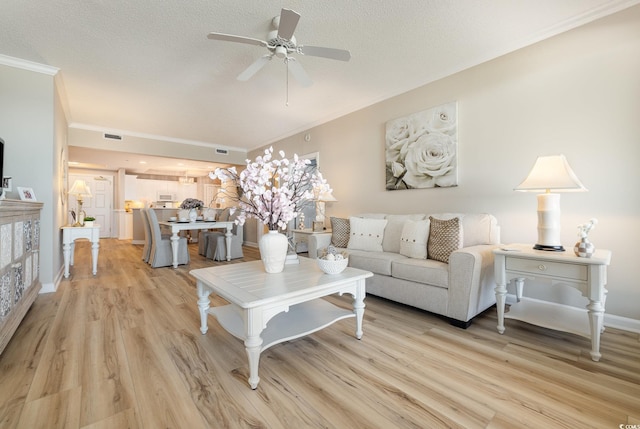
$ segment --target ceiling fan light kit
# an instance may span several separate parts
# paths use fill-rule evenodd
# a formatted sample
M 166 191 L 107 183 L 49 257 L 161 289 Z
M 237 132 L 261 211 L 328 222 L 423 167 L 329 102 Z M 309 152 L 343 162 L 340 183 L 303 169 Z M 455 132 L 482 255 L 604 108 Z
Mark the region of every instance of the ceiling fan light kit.
M 341 49 L 298 45 L 294 33 L 301 15 L 292 10 L 283 8 L 280 15 L 272 19 L 273 30 L 268 33 L 267 41 L 241 36 L 212 32 L 207 35 L 209 39 L 254 45 L 267 48 L 269 53 L 259 58 L 237 76 L 237 80 L 244 81 L 248 80 L 261 69 L 275 56 L 282 59 L 293 76 L 301 85 L 307 87 L 313 83 L 301 65 L 292 54 L 298 54 L 308 56 L 313 56 L 343 61 L 350 61 L 351 55 L 349 51 Z

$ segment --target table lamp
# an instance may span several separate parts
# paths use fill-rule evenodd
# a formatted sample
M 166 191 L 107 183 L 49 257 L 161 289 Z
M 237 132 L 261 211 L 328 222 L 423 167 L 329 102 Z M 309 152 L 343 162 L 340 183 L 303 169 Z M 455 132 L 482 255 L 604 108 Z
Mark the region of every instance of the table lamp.
M 316 213 L 314 225 L 314 231 L 317 228 L 322 229 L 324 228 L 325 216 L 325 202 L 334 202 L 338 200 L 333 196 L 331 191 L 328 192 L 320 192 L 315 200 L 315 207 Z
M 560 196 L 559 192 L 582 192 L 587 191 L 570 167 L 564 155 L 555 155 L 538 157 L 527 178 L 513 190 L 525 192 L 544 192 L 537 196 L 538 202 L 537 212 L 538 216 L 538 240 L 533 249 L 551 251 L 565 251 L 560 241 Z
M 84 180 L 77 179 L 74 183 L 72 187 L 69 191 L 69 195 L 74 195 L 76 199 L 78 204 L 78 208 L 75 223 L 71 226 L 79 227 L 84 225 L 84 220 L 85 214 L 82 210 L 83 199 L 92 197 L 90 189 L 86 184 Z

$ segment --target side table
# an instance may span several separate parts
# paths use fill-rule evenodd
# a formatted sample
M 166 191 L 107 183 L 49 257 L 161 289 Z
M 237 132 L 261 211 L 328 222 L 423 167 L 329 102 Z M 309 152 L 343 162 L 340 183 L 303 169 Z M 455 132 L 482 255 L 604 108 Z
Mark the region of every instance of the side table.
M 75 240 L 83 238 L 91 241 L 92 245 L 92 274 L 97 275 L 97 266 L 99 249 L 100 229 L 100 225 L 95 225 L 92 227 L 79 227 L 65 226 L 61 227 L 63 234 L 64 278 L 69 278 L 69 268 L 74 262 L 74 258 Z
M 580 335 L 591 339 L 592 347 L 590 353 L 592 360 L 598 361 L 601 356 L 599 349 L 605 309 L 607 267 L 610 263 L 611 251 L 601 249 L 597 250 L 590 259 L 575 256 L 573 251 L 557 252 L 534 250 L 532 245 L 514 244 L 494 250 L 495 260 L 496 293 L 498 324 L 497 329 L 500 334 L 505 332 L 504 318 L 512 318 L 548 328 Z M 549 280 L 552 285 L 564 284 L 579 290 L 589 301 L 586 310 L 588 317 L 588 324 L 583 310 L 571 311 L 565 307 L 535 300 L 522 300 L 524 280 Z M 506 284 L 515 278 L 517 303 L 511 305 L 509 313 L 505 314 Z
M 293 236 L 293 240 L 294 246 L 296 253 L 302 253 L 308 251 L 308 237 L 312 235 L 317 234 L 331 233 L 332 230 L 330 229 L 319 231 L 315 231 L 310 228 L 308 229 L 296 229 L 292 230 Z

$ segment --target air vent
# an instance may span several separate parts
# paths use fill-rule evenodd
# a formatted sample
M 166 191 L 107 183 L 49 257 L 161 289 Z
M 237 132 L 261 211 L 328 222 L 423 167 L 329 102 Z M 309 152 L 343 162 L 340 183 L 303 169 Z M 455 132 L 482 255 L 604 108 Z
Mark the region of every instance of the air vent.
M 122 140 L 122 136 L 120 135 L 106 133 L 103 134 L 104 139 L 121 140 Z
M 215 149 L 216 153 L 217 154 L 228 155 L 229 151 L 227 149 L 223 149 L 217 148 Z

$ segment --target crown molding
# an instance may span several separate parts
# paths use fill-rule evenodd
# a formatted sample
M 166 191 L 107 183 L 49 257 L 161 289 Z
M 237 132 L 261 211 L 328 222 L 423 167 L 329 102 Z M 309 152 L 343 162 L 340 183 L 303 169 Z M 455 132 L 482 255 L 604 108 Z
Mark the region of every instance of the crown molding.
M 50 66 L 34 62 L 0 54 L 0 64 L 35 72 L 49 75 L 54 76 L 58 73 L 60 69 L 55 67 Z

